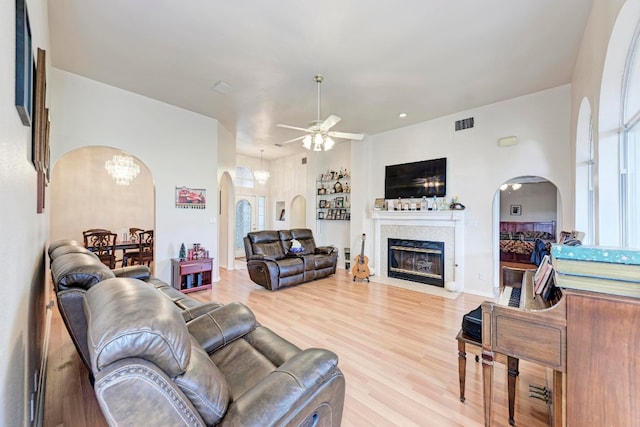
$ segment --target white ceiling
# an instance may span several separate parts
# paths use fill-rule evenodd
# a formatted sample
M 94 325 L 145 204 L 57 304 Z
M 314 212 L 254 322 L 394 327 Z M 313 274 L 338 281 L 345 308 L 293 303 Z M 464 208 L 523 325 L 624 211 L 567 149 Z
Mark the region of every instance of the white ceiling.
M 188 0 L 57 0 L 48 2 L 52 66 L 215 118 L 237 138 L 237 153 L 258 157 L 263 148 L 265 160 L 301 152 L 300 141 L 279 148 L 275 144 L 301 135 L 298 131 L 276 128 L 277 123 L 306 127 L 317 115 L 317 88 L 313 76 L 323 74 L 321 119 L 332 113 L 343 118 L 332 130 L 373 134 L 510 98 L 569 83 L 592 0 L 316 0 Z M 224 96 L 211 88 L 218 80 L 232 85 L 232 91 Z M 409 115 L 402 120 L 397 115 L 403 111 Z

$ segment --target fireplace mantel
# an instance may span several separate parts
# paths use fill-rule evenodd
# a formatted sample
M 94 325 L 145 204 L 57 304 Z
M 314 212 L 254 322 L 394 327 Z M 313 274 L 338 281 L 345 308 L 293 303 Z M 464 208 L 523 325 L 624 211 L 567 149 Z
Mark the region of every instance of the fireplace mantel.
M 399 230 L 406 230 L 411 232 L 432 229 L 448 228 L 453 230 L 453 235 L 451 243 L 452 247 L 445 247 L 445 253 L 453 254 L 453 257 L 447 256 L 449 260 L 444 263 L 451 263 L 445 267 L 445 271 L 451 271 L 453 276 L 445 277 L 445 281 L 454 281 L 458 290 L 463 290 L 464 284 L 464 211 L 458 210 L 446 210 L 442 211 L 373 211 L 370 216 L 374 221 L 374 265 L 376 269 L 376 273 L 382 277 L 387 277 L 386 260 L 387 249 L 383 234 L 383 227 L 390 226 L 400 227 Z M 403 236 L 390 236 L 385 237 L 402 238 Z

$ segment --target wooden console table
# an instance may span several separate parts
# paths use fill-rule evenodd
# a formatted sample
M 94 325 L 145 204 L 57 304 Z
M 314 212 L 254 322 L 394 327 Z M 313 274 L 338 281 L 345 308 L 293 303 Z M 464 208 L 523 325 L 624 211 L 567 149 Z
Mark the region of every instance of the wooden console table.
M 212 285 L 212 273 L 213 259 L 209 258 L 193 260 L 186 260 L 182 261 L 173 257 L 172 262 L 172 286 L 182 292 L 186 293 L 198 291 L 206 289 L 211 289 Z

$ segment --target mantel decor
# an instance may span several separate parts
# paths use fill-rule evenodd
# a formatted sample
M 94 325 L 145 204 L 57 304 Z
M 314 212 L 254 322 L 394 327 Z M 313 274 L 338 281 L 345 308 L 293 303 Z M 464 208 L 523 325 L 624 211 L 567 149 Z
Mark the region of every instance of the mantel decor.
M 183 187 L 176 187 L 175 190 L 176 204 L 176 208 L 189 209 L 206 209 L 206 189 L 200 189 L 190 188 L 182 186 Z

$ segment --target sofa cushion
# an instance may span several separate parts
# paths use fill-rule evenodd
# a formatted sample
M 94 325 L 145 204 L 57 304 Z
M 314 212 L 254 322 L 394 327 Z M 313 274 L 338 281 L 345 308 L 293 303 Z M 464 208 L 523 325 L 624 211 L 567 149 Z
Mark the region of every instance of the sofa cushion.
M 215 425 L 224 416 L 231 398 L 231 390 L 223 374 L 214 364 L 206 352 L 195 339 L 192 339 L 192 345 L 191 356 L 188 367 L 184 374 L 178 376 L 174 379 L 176 383 L 189 399 L 197 410 L 207 425 Z
M 71 239 L 62 239 L 51 243 L 49 246 L 48 251 L 49 256 L 51 256 L 52 252 L 56 249 L 63 246 L 78 246 L 83 247 L 83 245 L 79 242 L 75 240 Z
M 292 257 L 283 259 L 276 261 L 279 268 L 279 277 L 282 278 L 302 274 L 304 273 L 304 264 L 302 259 Z
M 215 308 L 193 320 L 188 323 L 187 326 L 190 333 L 209 354 L 254 330 L 257 326 L 257 322 L 254 315 L 247 306 L 240 303 L 230 303 L 218 308 Z
M 326 255 L 305 255 L 305 262 L 313 265 L 313 270 L 319 270 L 325 268 L 330 268 L 334 266 L 335 262 L 332 256 Z
M 64 245 L 58 246 L 52 250 L 49 251 L 50 260 L 52 261 L 61 256 L 72 253 L 79 253 L 87 255 L 99 260 L 99 258 L 92 252 L 83 246 L 71 244 L 67 244 L 69 245 Z
M 266 230 L 267 231 L 252 232 L 247 235 L 249 239 L 254 255 L 260 255 L 278 260 L 285 257 L 285 252 L 281 244 L 278 233 L 276 231 Z
M 309 229 L 292 229 L 290 231 L 292 239 L 296 239 L 300 242 L 303 248 L 302 255 L 310 254 L 315 254 L 316 246 L 312 231 Z
M 191 352 L 191 338 L 179 309 L 168 299 L 163 296 L 152 287 L 138 279 L 122 278 L 113 278 L 101 282 L 87 291 L 84 303 L 84 309 L 88 324 L 87 338 L 92 367 L 95 373 L 117 360 L 133 357 L 139 357 L 154 363 L 171 377 L 181 374 L 187 369 Z
M 84 253 L 69 253 L 64 255 L 59 256 L 52 261 L 51 266 L 52 277 L 56 291 L 73 287 L 88 289 L 100 281 L 115 277 L 114 273 L 105 265 L 92 255 L 88 255 Z

